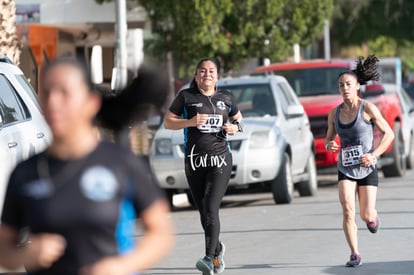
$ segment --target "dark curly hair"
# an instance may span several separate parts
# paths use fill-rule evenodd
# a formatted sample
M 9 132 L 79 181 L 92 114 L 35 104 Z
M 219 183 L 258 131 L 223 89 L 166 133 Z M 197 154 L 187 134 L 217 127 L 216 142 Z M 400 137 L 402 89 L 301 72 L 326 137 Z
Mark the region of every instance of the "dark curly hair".
M 356 61 L 356 65 L 355 69 L 343 72 L 339 74 L 338 79 L 343 75 L 347 74 L 354 75 L 360 85 L 365 85 L 368 81 L 372 80 L 375 81 L 379 81 L 380 77 L 380 75 L 377 70 L 378 66 L 379 59 L 374 55 L 370 55 L 365 59 L 365 61 L 363 56 L 358 57 Z

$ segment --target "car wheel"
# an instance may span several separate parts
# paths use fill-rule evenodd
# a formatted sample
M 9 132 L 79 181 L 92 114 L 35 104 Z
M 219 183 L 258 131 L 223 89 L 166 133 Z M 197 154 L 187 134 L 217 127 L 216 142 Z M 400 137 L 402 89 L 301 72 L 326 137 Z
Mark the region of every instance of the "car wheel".
M 404 175 L 406 170 L 406 160 L 404 156 L 404 145 L 402 141 L 403 137 L 402 136 L 400 123 L 395 121 L 394 126 L 394 133 L 395 137 L 393 142 L 393 146 L 391 151 L 389 154 L 394 160 L 392 164 L 388 165 L 382 167 L 384 177 L 400 177 Z
M 290 159 L 289 155 L 285 152 L 282 158 L 281 163 L 278 174 L 271 184 L 273 196 L 275 203 L 280 204 L 286 204 L 291 202 L 293 194 L 294 189 L 293 184 L 293 179 L 292 175 Z
M 414 167 L 414 136 L 412 135 L 410 136 L 409 149 L 407 159 L 407 168 L 409 169 L 413 169 Z
M 309 156 L 306 167 L 306 172 L 309 180 L 301 182 L 297 185 L 300 196 L 312 196 L 316 194 L 318 187 L 317 172 L 315 158 L 313 151 Z

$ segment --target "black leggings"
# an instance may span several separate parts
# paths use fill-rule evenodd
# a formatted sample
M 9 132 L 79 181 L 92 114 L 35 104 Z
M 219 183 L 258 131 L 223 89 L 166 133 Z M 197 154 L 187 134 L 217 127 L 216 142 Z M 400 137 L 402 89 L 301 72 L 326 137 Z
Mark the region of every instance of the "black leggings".
M 187 158 L 185 168 L 185 170 L 187 179 L 195 204 L 198 209 L 200 214 L 201 224 L 204 230 L 205 240 L 206 256 L 213 257 L 218 255 L 220 251 L 219 240 L 220 227 L 219 212 L 220 205 L 226 191 L 231 174 L 232 168 L 232 155 L 228 152 L 221 156 L 221 161 L 215 163 L 219 165 L 212 166 L 206 165 L 208 167 L 194 167 Z M 224 156 L 225 163 L 222 161 Z

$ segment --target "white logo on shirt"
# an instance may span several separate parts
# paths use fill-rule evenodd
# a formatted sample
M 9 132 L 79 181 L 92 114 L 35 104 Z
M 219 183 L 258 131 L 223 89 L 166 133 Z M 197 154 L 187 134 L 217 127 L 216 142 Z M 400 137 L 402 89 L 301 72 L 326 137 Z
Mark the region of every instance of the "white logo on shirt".
M 92 200 L 97 201 L 104 201 L 112 199 L 115 195 L 118 188 L 118 183 L 116 178 L 112 171 L 104 167 L 100 166 L 93 166 L 85 171 L 80 180 L 80 184 L 81 190 L 86 197 Z
M 224 102 L 222 101 L 217 101 L 216 105 L 218 109 L 223 110 L 227 109 L 226 108 L 226 106 Z
M 203 103 L 195 103 L 191 104 L 191 106 L 200 108 L 203 107 Z

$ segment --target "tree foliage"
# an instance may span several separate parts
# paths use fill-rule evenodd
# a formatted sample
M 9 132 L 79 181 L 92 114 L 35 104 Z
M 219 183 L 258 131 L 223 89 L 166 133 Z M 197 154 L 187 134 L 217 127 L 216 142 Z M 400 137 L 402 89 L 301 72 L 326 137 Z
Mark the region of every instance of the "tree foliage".
M 330 19 L 333 7 L 332 0 L 246 0 L 242 1 L 228 0 L 139 0 L 140 4 L 145 8 L 151 21 L 152 31 L 156 36 L 147 45 L 154 55 L 163 57 L 168 50 L 172 52 L 176 61 L 192 68 L 199 59 L 205 57 L 216 57 L 224 72 L 235 69 L 249 58 L 256 57 L 267 57 L 274 61 L 285 59 L 287 55 L 292 53 L 292 45 L 296 43 L 305 46 L 310 44 L 322 34 L 324 21 Z M 102 2 L 108 0 L 96 0 Z
M 414 18 L 412 15 L 414 11 L 414 1 L 408 0 L 334 0 L 336 9 L 334 13 L 333 28 L 334 39 L 340 42 L 344 45 L 352 45 L 359 44 L 365 41 L 374 40 L 381 36 L 391 37 L 396 40 L 401 41 L 405 40 L 414 41 Z
M 414 18 L 412 15 L 414 12 L 414 1 L 406 0 L 334 0 L 335 6 L 333 14 L 332 40 L 343 47 L 355 45 L 364 45 L 370 53 L 374 53 L 381 57 L 385 57 L 400 56 L 402 60 L 405 71 L 414 71 L 414 57 L 411 55 L 414 48 Z

